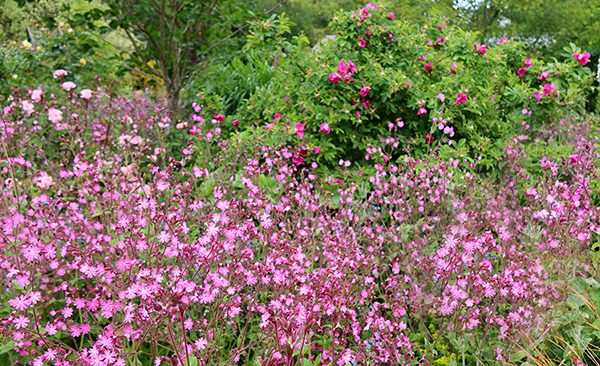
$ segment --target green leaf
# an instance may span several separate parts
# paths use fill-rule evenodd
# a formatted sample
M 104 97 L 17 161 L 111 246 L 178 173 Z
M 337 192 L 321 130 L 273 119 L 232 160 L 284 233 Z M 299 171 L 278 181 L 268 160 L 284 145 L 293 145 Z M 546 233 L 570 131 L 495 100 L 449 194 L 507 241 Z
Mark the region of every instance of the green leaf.
M 566 304 L 574 310 L 576 310 L 580 308 L 585 305 L 585 304 L 581 298 L 576 295 L 572 295 L 568 297 L 566 301 Z
M 9 352 L 10 351 L 14 348 L 14 341 L 10 341 L 9 343 L 0 347 L 0 354 L 4 354 Z

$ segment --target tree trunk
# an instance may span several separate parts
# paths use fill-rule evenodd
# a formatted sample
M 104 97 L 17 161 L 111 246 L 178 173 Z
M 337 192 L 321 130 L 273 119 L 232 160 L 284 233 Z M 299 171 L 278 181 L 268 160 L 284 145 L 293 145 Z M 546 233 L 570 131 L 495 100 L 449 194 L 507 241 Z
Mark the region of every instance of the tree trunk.
M 172 119 L 178 115 L 179 109 L 179 104 L 178 106 L 180 90 L 179 86 L 172 82 L 165 82 L 165 88 L 167 99 L 167 107 L 170 115 Z

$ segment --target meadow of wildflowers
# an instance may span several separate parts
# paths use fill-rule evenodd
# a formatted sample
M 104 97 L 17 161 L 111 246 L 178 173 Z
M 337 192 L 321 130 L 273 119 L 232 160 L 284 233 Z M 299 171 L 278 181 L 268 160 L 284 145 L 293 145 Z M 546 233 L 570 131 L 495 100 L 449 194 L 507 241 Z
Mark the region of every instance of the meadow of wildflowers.
M 2 100 L 0 119 L 0 281 L 0 365 L 181 366 L 246 364 L 251 365 L 533 365 L 545 349 L 565 365 L 599 364 L 600 327 L 597 247 L 600 211 L 596 117 L 580 114 L 530 127 L 525 121 L 516 135 L 508 137 L 493 174 L 482 174 L 475 160 L 459 155 L 443 159 L 434 152 L 413 157 L 400 120 L 387 123 L 388 133 L 364 150 L 364 171 L 353 161 L 342 159 L 336 169 L 323 170 L 301 144 L 294 146 L 264 138 L 270 122 L 252 139 L 222 138 L 226 118 L 194 102 L 183 120 L 169 114 L 164 100 L 141 94 L 117 96 L 97 79 L 82 85 L 67 80 L 69 73 L 59 68 L 52 75 L 60 89 L 53 93 L 40 88 L 16 89 Z M 549 333 L 572 337 L 577 350 L 554 351 Z M 328 77 L 331 84 L 345 81 L 356 66 L 343 63 Z M 283 143 L 290 135 L 302 141 L 306 126 L 297 122 L 291 132 L 279 130 Z M 590 326 L 559 328 L 565 316 L 583 318 Z M 462 92 L 446 98 L 454 104 L 471 103 L 471 97 Z M 432 128 L 446 131 L 445 120 L 435 118 Z M 332 128 L 323 121 L 318 132 L 328 136 Z M 554 84 L 542 90 L 546 96 L 555 93 Z M 371 87 L 363 86 L 360 96 L 373 94 Z M 486 45 L 475 45 L 477 53 L 486 54 Z M 590 54 L 572 56 L 583 64 Z M 573 287 L 587 296 L 572 297 Z M 435 92 L 442 104 L 445 98 L 440 90 Z M 363 11 L 376 11 L 371 3 Z M 283 116 L 275 114 L 273 125 Z

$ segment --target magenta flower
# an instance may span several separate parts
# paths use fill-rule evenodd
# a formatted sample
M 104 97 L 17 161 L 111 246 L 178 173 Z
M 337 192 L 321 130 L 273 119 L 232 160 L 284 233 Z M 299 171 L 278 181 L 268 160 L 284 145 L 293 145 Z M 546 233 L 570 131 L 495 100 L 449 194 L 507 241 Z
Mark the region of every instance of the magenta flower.
M 362 8 L 359 13 L 362 15 L 366 16 L 370 14 L 369 10 L 365 8 Z
M 555 86 L 552 82 L 551 84 L 548 84 L 544 85 L 543 89 L 543 93 L 545 96 L 549 96 L 551 93 L 555 91 Z
M 582 157 L 578 154 L 574 154 L 569 157 L 569 160 L 571 164 L 576 164 L 581 158 Z
M 443 37 L 441 37 L 437 40 L 435 45 L 438 46 L 445 41 L 445 38 Z
M 497 44 L 501 44 L 505 43 L 508 39 L 507 37 L 504 37 L 500 39 L 497 42 Z
M 435 141 L 435 137 L 433 136 L 428 134 L 425 139 L 427 144 L 431 144 Z
M 456 103 L 460 105 L 461 104 L 467 101 L 468 98 L 466 94 L 462 93 L 458 93 L 456 99 Z
M 279 119 L 283 116 L 279 113 L 278 113 L 274 114 L 273 124 L 274 123 L 276 123 L 278 119 Z
M 360 37 L 359 42 L 360 42 L 359 46 L 361 47 L 359 48 L 365 48 L 366 46 L 366 42 L 364 38 L 365 37 Z
M 268 123 L 265 127 L 265 130 L 268 131 L 270 131 L 274 129 L 275 125 L 271 123 L 269 125 Z
M 305 125 L 302 123 L 296 123 L 295 126 L 296 130 L 296 134 L 298 135 L 300 139 L 303 139 L 304 135 L 304 131 Z
M 541 100 L 542 96 L 539 92 L 535 92 L 532 94 L 533 96 L 534 97 L 538 100 L 539 103 Z
M 348 71 L 348 66 L 342 61 L 341 60 L 338 64 L 338 73 L 342 75 L 342 77 L 345 77 L 347 75 Z
M 224 120 L 224 116 L 220 114 L 214 114 L 213 118 L 219 123 L 222 123 Z
M 395 14 L 393 13 L 389 13 L 388 15 L 388 19 L 393 20 L 395 19 Z
M 237 128 L 239 124 L 239 120 L 234 120 L 232 123 L 235 128 Z
M 487 46 L 485 45 L 480 45 L 476 43 L 475 42 L 474 47 L 478 50 L 476 51 L 480 53 L 485 55 Z
M 284 96 L 286 97 L 284 99 L 286 103 L 289 103 L 288 96 Z
M 527 69 L 525 68 L 519 68 L 517 72 L 517 75 L 518 73 L 519 77 L 523 77 L 525 73 L 526 71 L 527 73 Z
M 422 115 L 427 113 L 427 110 L 424 108 L 422 107 L 418 110 L 417 115 Z
M 337 73 L 333 73 L 329 75 L 329 78 L 332 83 L 337 83 L 339 81 L 343 80 L 343 77 L 339 74 Z
M 348 61 L 348 68 L 350 72 L 355 72 L 357 67 L 352 61 Z
M 321 151 L 320 147 L 319 146 L 315 146 L 314 152 L 315 154 L 319 154 Z
M 550 73 L 551 72 L 545 71 L 543 72 L 542 72 L 539 78 L 539 80 L 543 82 L 544 80 L 545 82 L 548 77 Z
M 578 60 L 582 65 L 586 65 L 590 57 L 591 56 L 589 52 L 584 53 L 586 54 L 581 54 L 575 53 L 571 55 Z
M 456 72 L 454 68 L 457 68 L 459 65 L 457 63 L 453 62 L 451 66 L 450 73 L 452 74 L 456 74 Z
M 368 93 L 371 89 L 370 87 L 363 87 L 360 92 L 360 93 L 361 96 L 365 96 L 366 97 Z
M 329 134 L 331 131 L 330 126 L 328 124 L 324 123 L 322 123 L 320 127 L 320 131 L 321 131 L 326 134 Z
M 424 67 L 428 72 L 432 73 L 433 71 L 433 63 L 431 62 L 429 62 L 425 64 Z
M 527 67 L 532 67 L 532 61 L 528 58 L 524 61 L 524 65 Z
M 375 5 L 370 2 L 366 4 L 365 7 L 366 8 L 373 9 L 371 10 L 377 11 L 379 10 Z

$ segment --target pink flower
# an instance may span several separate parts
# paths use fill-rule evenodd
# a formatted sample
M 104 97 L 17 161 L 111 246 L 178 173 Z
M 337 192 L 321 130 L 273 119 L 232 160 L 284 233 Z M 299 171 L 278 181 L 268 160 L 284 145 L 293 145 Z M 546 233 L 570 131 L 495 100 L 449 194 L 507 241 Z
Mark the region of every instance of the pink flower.
M 459 66 L 457 63 L 453 62 L 451 66 L 450 72 L 452 73 L 450 74 L 456 74 L 456 71 L 453 69 L 456 68 Z
M 321 151 L 320 147 L 318 146 L 316 146 L 314 152 L 315 154 L 319 154 Z
M 419 109 L 417 113 L 417 115 L 422 115 L 427 113 L 427 110 L 426 109 L 422 107 L 422 108 Z
M 388 14 L 388 19 L 393 20 L 395 19 L 395 14 L 391 13 Z
M 545 96 L 549 96 L 551 93 L 555 91 L 555 86 L 552 82 L 551 84 L 548 84 L 544 85 L 543 89 L 543 93 Z
M 80 92 L 82 100 L 83 99 L 90 100 L 92 96 L 92 91 L 89 89 L 84 89 Z
M 365 15 L 366 16 L 370 14 L 369 10 L 365 8 L 362 8 L 359 13 L 362 15 Z
M 348 67 L 350 72 L 355 72 L 357 67 L 352 61 L 348 61 Z
M 485 55 L 487 46 L 485 45 L 480 45 L 476 43 L 475 42 L 474 47 L 478 50 L 476 51 L 480 53 Z
M 539 103 L 541 100 L 542 96 L 539 92 L 535 92 L 532 94 L 533 96 L 534 97 L 538 100 Z
M 444 37 L 441 37 L 437 40 L 435 45 L 438 46 L 445 41 Z
M 43 90 L 40 88 L 36 89 L 31 92 L 31 97 L 33 102 L 40 102 L 42 97 L 44 94 Z
M 76 88 L 76 84 L 72 82 L 69 81 L 62 84 L 61 83 L 61 87 L 66 91 L 69 91 L 75 88 Z
M 499 44 L 502 44 L 506 42 L 508 39 L 509 38 L 505 37 L 500 39 L 496 42 Z
M 366 46 L 366 42 L 364 38 L 365 37 L 360 37 L 359 42 L 360 42 L 359 47 L 361 48 L 365 48 Z
M 539 80 L 543 82 L 544 80 L 545 82 L 548 77 L 550 72 L 546 71 L 542 72 L 539 78 Z
M 289 103 L 288 96 L 284 96 L 286 97 L 284 99 L 286 103 Z
M 340 74 L 344 77 L 347 75 L 348 71 L 348 66 L 342 61 L 341 60 L 338 64 L 338 69 L 337 69 L 339 74 Z
M 532 67 L 532 61 L 528 58 L 524 61 L 524 65 L 527 67 Z
M 462 93 L 458 93 L 456 99 L 456 103 L 460 105 L 461 104 L 467 101 L 468 98 L 466 94 Z
M 339 81 L 343 80 L 343 78 L 340 74 L 336 73 L 333 73 L 329 75 L 329 78 L 332 83 L 335 83 Z
M 320 131 L 326 134 L 329 134 L 331 131 L 330 126 L 328 124 L 324 123 L 322 123 L 320 127 Z
M 271 124 L 268 124 L 265 126 L 265 130 L 268 131 L 273 130 L 275 126 L 276 125 L 269 123 Z
M 582 65 L 586 65 L 590 57 L 591 56 L 589 52 L 584 53 L 586 54 L 581 54 L 575 53 L 571 55 L 578 60 Z
M 445 95 L 442 93 L 441 93 L 435 98 L 437 98 L 443 103 L 445 99 Z
M 431 62 L 429 62 L 425 64 L 424 67 L 428 72 L 432 73 L 433 71 L 433 63 Z
M 61 69 L 59 69 L 55 71 L 54 70 L 53 77 L 55 79 L 59 77 L 63 77 L 68 75 L 68 74 L 65 70 Z
M 273 123 L 276 123 L 278 119 L 279 119 L 283 116 L 281 114 L 277 113 L 274 116 Z
M 570 163 L 573 164 L 577 163 L 581 158 L 582 157 L 578 154 L 573 154 L 575 155 L 571 155 L 569 158 Z
M 527 69 L 525 68 L 519 68 L 517 72 L 517 75 L 518 73 L 519 77 L 523 77 L 525 73 L 526 71 L 527 73 Z
M 220 114 L 214 114 L 213 118 L 219 123 L 222 123 L 224 120 L 224 116 Z
M 361 96 L 365 96 L 366 97 L 368 93 L 371 89 L 370 87 L 363 87 L 360 92 L 360 93 Z
M 48 111 L 49 117 L 48 117 L 51 122 L 56 123 L 60 122 L 62 119 L 62 111 L 59 110 L 54 108 L 50 108 Z
M 371 10 L 377 11 L 379 10 L 375 5 L 370 2 L 366 4 L 365 7 L 366 8 L 373 9 Z
M 304 131 L 305 125 L 302 123 L 296 123 L 295 126 L 296 130 L 296 134 L 298 135 L 300 139 L 303 139 L 304 135 Z
M 237 128 L 239 124 L 239 120 L 234 120 L 232 123 L 235 128 Z
M 34 109 L 34 105 L 26 100 L 25 99 L 22 103 L 22 107 L 24 112 L 29 116 L 33 113 Z
M 37 183 L 36 184 L 39 188 L 44 189 L 44 190 L 49 188 L 50 186 L 54 185 L 54 182 L 51 176 L 48 175 L 45 171 L 41 171 L 40 173 L 40 177 L 37 179 Z

